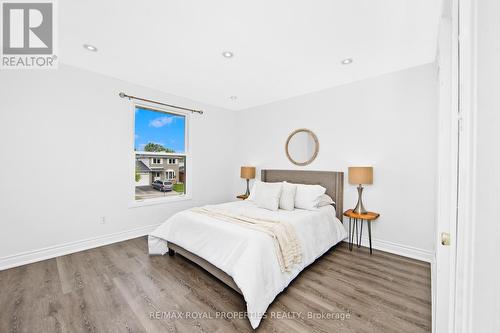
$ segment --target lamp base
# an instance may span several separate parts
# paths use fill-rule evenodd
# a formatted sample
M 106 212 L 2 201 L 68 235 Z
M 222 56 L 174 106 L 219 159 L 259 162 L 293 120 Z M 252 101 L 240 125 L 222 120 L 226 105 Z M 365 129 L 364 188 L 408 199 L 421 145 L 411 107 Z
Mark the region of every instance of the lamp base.
M 360 184 L 357 188 L 358 192 L 358 201 L 354 209 L 353 210 L 354 213 L 359 214 L 366 214 L 367 212 L 367 211 L 364 207 L 362 200 L 362 196 L 363 188 Z
M 247 185 L 245 195 L 248 197 L 250 195 L 249 186 L 249 179 L 246 179 Z

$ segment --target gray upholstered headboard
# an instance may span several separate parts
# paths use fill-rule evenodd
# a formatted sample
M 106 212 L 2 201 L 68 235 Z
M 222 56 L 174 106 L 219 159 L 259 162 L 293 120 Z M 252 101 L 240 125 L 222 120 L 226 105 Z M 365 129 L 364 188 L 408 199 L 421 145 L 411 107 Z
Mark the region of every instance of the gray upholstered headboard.
M 326 193 L 335 201 L 336 215 L 339 220 L 343 221 L 342 217 L 343 211 L 343 186 L 344 182 L 343 179 L 344 175 L 343 172 L 325 171 L 293 170 L 261 170 L 261 180 L 265 182 L 276 182 L 287 181 L 293 183 L 321 185 L 326 188 Z

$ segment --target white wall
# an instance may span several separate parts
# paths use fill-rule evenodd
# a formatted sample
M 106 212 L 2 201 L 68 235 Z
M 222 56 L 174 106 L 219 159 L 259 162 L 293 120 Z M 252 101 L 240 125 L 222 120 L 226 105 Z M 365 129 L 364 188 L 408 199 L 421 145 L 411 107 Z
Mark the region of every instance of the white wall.
M 246 110 L 238 114 L 238 165 L 254 165 L 260 168 L 275 168 L 300 169 L 287 160 L 284 150 L 284 144 L 289 133 L 298 128 L 309 128 L 319 137 L 320 149 L 317 159 L 304 169 L 345 171 L 345 209 L 352 208 L 357 198 L 355 187 L 347 184 L 347 167 L 353 165 L 374 165 L 374 184 L 366 188 L 364 195 L 365 205 L 368 209 L 382 213 L 380 219 L 374 223 L 373 234 L 374 246 L 389 248 L 395 246 L 424 259 L 431 259 L 434 249 L 435 207 L 436 195 L 437 113 L 437 80 L 436 65 L 430 64 L 398 72 Z M 235 186 L 235 192 L 242 193 L 245 185 L 240 180 Z
M 24 260 L 32 260 L 44 254 L 57 253 L 57 247 L 127 231 L 145 232 L 148 226 L 160 223 L 175 212 L 191 206 L 233 200 L 235 195 L 243 192 L 245 184 L 239 177 L 239 165 L 250 164 L 263 168 L 296 168 L 284 156 L 284 142 L 291 131 L 300 127 L 311 128 L 320 139 L 320 152 L 316 161 L 305 169 L 346 171 L 349 165 L 374 165 L 376 183 L 365 190 L 365 203 L 368 208 L 383 214 L 373 227 L 374 245 L 401 245 L 411 253 L 429 257 L 433 250 L 435 191 L 436 120 L 437 96 L 435 66 L 431 64 L 235 113 L 166 94 L 101 75 L 64 65 L 54 71 L 3 71 L 0 77 L 0 166 L 0 268 Z M 206 110 L 203 116 L 191 116 L 191 137 L 193 200 L 136 208 L 130 208 L 130 166 L 132 125 L 131 107 L 128 101 L 117 96 L 120 91 Z M 356 199 L 355 187 L 345 184 L 345 208 L 352 207 Z M 102 215 L 106 217 L 106 224 L 100 224 Z M 50 250 L 30 254 L 44 248 Z
M 16 259 L 6 257 L 25 252 L 120 232 L 160 223 L 175 212 L 190 206 L 225 201 L 234 198 L 232 184 L 226 181 L 234 165 L 230 160 L 234 149 L 234 113 L 166 94 L 87 71 L 61 65 L 57 71 L 3 71 L 0 75 L 0 166 L 0 264 L 12 264 Z M 172 103 L 207 110 L 204 115 L 192 115 L 190 125 L 191 129 L 192 175 L 192 200 L 130 209 L 130 189 L 133 127 L 130 102 L 117 96 L 120 91 Z M 101 215 L 106 217 L 106 224 L 100 224 Z
M 500 205 L 500 155 L 498 146 L 500 141 L 500 100 L 499 96 L 500 76 L 500 66 L 498 61 L 500 57 L 500 22 L 497 17 L 500 10 L 500 3 L 496 0 L 482 0 L 476 1 L 477 9 L 477 117 L 476 129 L 477 133 L 476 144 L 476 191 L 475 214 L 475 239 L 473 245 L 473 261 L 474 269 L 472 293 L 472 314 L 465 313 L 472 318 L 472 327 L 475 332 L 500 332 L 500 317 L 498 316 L 500 308 L 500 268 L 498 256 L 500 252 L 500 224 L 498 220 L 498 212 Z

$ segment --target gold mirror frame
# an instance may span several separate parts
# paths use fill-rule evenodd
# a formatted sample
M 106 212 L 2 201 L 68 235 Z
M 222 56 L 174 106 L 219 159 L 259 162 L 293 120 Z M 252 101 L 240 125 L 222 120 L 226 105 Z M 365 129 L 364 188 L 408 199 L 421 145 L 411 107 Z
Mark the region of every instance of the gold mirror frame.
M 286 141 L 285 148 L 286 154 L 289 161 L 296 165 L 300 166 L 304 166 L 308 165 L 314 161 L 318 154 L 319 150 L 319 142 L 317 136 L 310 130 L 305 128 L 301 128 L 292 132 L 288 137 Z M 308 160 L 304 162 L 298 162 L 293 159 L 290 155 L 288 147 L 291 139 L 295 134 L 299 133 L 300 132 L 304 132 L 309 133 L 312 137 L 315 143 L 315 150 L 313 156 Z

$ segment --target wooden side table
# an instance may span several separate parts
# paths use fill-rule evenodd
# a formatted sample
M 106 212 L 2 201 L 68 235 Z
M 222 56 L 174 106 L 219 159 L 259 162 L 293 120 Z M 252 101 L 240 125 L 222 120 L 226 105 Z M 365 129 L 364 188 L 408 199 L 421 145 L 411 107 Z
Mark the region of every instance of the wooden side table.
M 354 213 L 352 209 L 349 209 L 342 214 L 349 218 L 349 250 L 352 251 L 354 240 L 354 229 L 356 229 L 356 244 L 358 248 L 361 246 L 361 242 L 363 225 L 363 221 L 366 221 L 368 225 L 369 239 L 370 254 L 372 254 L 371 224 L 375 220 L 381 215 L 374 212 L 368 212 L 365 214 L 360 214 Z M 360 221 L 360 232 L 358 238 L 358 221 Z M 351 224 L 352 226 L 352 233 L 351 230 Z M 354 225 L 351 223 L 354 222 Z
M 245 200 L 249 197 L 245 194 L 241 194 L 243 195 L 238 195 L 236 198 L 238 199 Z

